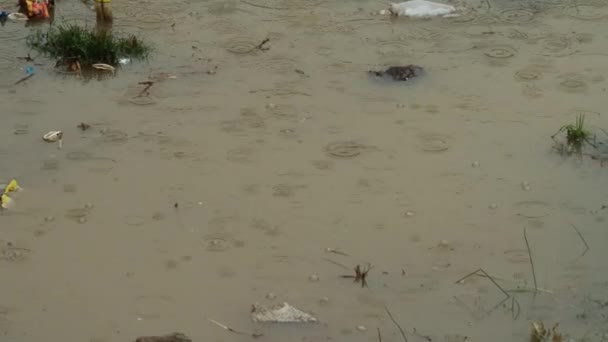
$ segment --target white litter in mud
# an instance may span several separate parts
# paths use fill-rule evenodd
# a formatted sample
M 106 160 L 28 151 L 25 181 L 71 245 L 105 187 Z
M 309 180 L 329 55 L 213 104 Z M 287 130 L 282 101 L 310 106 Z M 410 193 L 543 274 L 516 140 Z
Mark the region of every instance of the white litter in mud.
M 411 0 L 406 2 L 396 3 L 392 3 L 389 9 L 380 13 L 385 15 L 386 13 L 398 16 L 401 16 L 417 18 L 446 17 L 455 16 L 456 8 L 450 5 L 443 4 L 424 0 Z
M 284 303 L 272 306 L 273 307 L 267 307 L 257 304 L 257 303 L 253 305 L 252 318 L 254 322 L 277 323 L 313 323 L 317 322 L 317 318 L 296 308 L 285 302 Z

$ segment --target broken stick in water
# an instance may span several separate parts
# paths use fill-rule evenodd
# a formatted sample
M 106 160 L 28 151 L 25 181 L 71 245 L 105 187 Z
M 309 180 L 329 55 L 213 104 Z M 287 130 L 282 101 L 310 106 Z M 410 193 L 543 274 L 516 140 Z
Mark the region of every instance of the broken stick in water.
M 263 51 L 267 51 L 271 48 L 266 46 L 265 45 L 271 40 L 268 38 L 266 38 L 251 51 L 258 49 L 257 50 Z
M 336 249 L 332 248 L 326 248 L 325 252 L 326 251 L 328 253 L 332 253 L 344 256 L 350 256 L 350 255 L 346 253 Z
M 526 231 L 526 227 L 524 227 L 523 233 L 529 256 L 529 259 L 531 267 L 533 278 L 534 283 L 535 293 L 538 292 L 538 288 L 534 265 L 531 251 L 529 243 L 527 237 Z
M 137 84 L 144 85 L 145 85 L 145 87 L 135 98 L 141 97 L 145 95 L 146 96 L 150 95 L 149 94 L 148 90 L 154 85 L 154 82 L 150 81 L 143 81 L 145 82 L 140 82 Z
M 340 263 L 335 261 L 328 258 L 323 258 L 323 260 L 324 260 L 331 263 L 335 265 L 343 268 L 348 270 L 350 269 L 346 266 Z
M 35 75 L 36 74 L 32 73 L 20 79 L 13 84 L 16 85 L 17 85 L 26 81 Z
M 380 328 L 377 328 L 378 337 L 378 341 L 381 342 L 382 342 L 382 338 Z
M 501 301 L 496 304 L 492 309 L 487 312 L 488 315 L 499 307 L 508 300 L 511 296 L 503 287 L 498 284 L 498 282 L 483 269 L 480 268 L 475 271 L 468 274 L 455 282 L 457 284 L 463 284 L 464 280 L 474 275 L 482 276 L 490 280 L 496 287 L 498 289 L 504 294 L 505 298 Z M 457 297 L 453 297 L 455 298 L 461 301 Z
M 242 335 L 250 335 L 255 338 L 257 338 L 263 336 L 263 334 L 259 333 L 251 333 L 251 334 L 244 332 L 239 331 L 232 328 L 217 321 L 212 319 L 208 319 L 209 322 L 220 327 L 227 331 Z
M 389 316 L 389 317 L 394 324 L 396 325 L 400 332 L 405 342 L 408 342 L 407 336 L 406 336 L 404 331 L 399 324 L 394 318 L 387 306 L 385 306 L 385 310 Z
M 580 231 L 579 230 L 574 224 L 570 222 L 571 227 L 573 228 L 585 246 L 585 250 L 583 252 L 580 256 L 582 257 L 583 256 L 588 252 L 589 248 L 589 246 L 587 242 Z
M 479 275 L 488 279 L 508 298 L 511 295 L 499 285 L 494 278 L 487 273 L 484 269 L 480 268 L 475 271 L 468 274 L 456 281 L 454 282 L 457 284 L 463 283 L 466 279 L 474 275 Z

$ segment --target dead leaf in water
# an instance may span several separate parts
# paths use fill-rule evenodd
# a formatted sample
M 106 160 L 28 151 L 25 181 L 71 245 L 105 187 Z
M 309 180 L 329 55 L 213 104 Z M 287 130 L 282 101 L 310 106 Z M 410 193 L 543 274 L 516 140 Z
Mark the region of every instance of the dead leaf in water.
M 559 328 L 559 323 L 557 323 L 552 327 L 550 331 L 546 329 L 542 321 L 531 321 L 532 329 L 530 338 L 530 342 L 542 342 L 551 340 L 551 342 L 563 342 L 562 334 L 557 331 L 558 326 Z
M 537 322 L 533 321 L 531 322 L 532 328 L 530 339 L 530 342 L 539 342 L 544 341 L 548 333 L 544 326 L 544 324 L 541 320 Z

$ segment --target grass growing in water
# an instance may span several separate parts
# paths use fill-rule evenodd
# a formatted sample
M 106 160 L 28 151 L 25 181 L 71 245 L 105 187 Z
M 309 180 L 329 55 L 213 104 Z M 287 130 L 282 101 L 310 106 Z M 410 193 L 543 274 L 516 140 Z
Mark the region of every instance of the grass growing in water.
M 97 32 L 93 30 L 73 24 L 62 24 L 51 28 L 45 33 L 39 30 L 27 37 L 27 42 L 28 46 L 54 58 L 61 60 L 78 59 L 83 66 L 99 63 L 103 63 L 113 65 L 118 65 L 119 59 L 125 57 L 139 59 L 143 59 L 147 57 L 151 49 L 148 45 L 134 35 L 123 37 L 115 35 L 109 31 L 103 32 Z
M 586 143 L 595 148 L 597 146 L 589 140 L 593 138 L 591 133 L 585 128 L 585 119 L 584 114 L 579 114 L 576 119 L 575 124 L 568 124 L 561 127 L 552 137 L 553 138 L 557 135 L 561 133 L 566 133 L 566 143 L 568 150 L 577 152 L 581 152 L 584 145 Z

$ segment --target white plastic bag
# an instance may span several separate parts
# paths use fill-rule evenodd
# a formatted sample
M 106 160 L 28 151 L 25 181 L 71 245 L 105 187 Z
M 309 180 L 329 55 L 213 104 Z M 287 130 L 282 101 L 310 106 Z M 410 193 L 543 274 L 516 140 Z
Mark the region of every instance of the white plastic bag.
M 444 17 L 452 16 L 456 10 L 456 8 L 449 5 L 423 0 L 411 0 L 406 2 L 396 3 L 392 3 L 388 11 L 390 14 L 400 16 L 419 18 Z
M 253 305 L 252 314 L 252 318 L 254 322 L 279 323 L 316 323 L 318 319 L 311 315 L 296 308 L 285 302 L 284 303 L 268 307 L 256 303 Z

